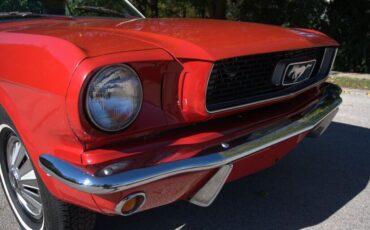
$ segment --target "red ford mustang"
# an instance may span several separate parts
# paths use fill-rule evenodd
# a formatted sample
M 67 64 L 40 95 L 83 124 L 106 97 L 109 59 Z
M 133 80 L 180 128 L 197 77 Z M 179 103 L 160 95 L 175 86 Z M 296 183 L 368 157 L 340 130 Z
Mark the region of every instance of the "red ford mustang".
M 44 6 L 40 15 L 36 12 L 0 12 L 0 174 L 4 192 L 17 219 L 23 229 L 87 229 L 93 226 L 96 213 L 125 216 L 182 200 L 204 207 L 211 205 L 225 183 L 246 176 L 273 165 L 307 136 L 320 136 L 328 126 L 335 115 L 341 102 L 339 87 L 325 82 L 333 64 L 338 45 L 334 40 L 319 32 L 306 29 L 290 29 L 258 24 L 212 20 L 180 19 L 146 19 L 127 1 L 122 1 L 121 8 L 112 9 L 102 5 L 82 5 L 64 6 L 60 8 Z

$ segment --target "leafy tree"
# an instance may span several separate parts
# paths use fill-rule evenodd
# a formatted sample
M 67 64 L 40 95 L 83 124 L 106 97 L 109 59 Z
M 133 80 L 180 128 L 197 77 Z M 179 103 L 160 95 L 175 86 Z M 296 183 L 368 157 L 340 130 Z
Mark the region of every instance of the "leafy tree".
M 241 0 L 230 0 L 230 18 L 235 20 L 250 21 L 293 27 L 305 27 L 320 30 L 336 39 L 341 45 L 338 55 L 335 68 L 338 70 L 360 72 L 370 72 L 370 1 L 366 0 L 352 0 L 349 4 L 348 0 L 333 0 L 329 1 L 323 0 L 261 0 L 257 1 Z
M 335 0 L 330 3 L 327 14 L 329 20 L 324 31 L 326 32 L 338 41 L 341 45 L 338 55 L 335 68 L 342 71 L 361 72 L 370 72 L 370 1 L 366 0 L 352 0 L 350 3 L 345 0 Z
M 32 10 L 33 12 L 37 12 L 42 13 L 42 2 L 38 0 L 0 0 L 0 12 L 3 11 L 28 11 Z

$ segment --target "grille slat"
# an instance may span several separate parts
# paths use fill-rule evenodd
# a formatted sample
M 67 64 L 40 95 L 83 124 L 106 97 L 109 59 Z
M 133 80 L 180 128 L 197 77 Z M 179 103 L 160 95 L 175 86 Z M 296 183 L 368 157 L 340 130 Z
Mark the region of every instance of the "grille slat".
M 216 111 L 268 99 L 274 97 L 299 90 L 311 84 L 320 80 L 316 76 L 319 70 L 324 54 L 325 48 L 314 48 L 308 49 L 272 53 L 232 58 L 219 61 L 215 63 L 209 79 L 206 97 L 206 104 L 208 111 Z M 276 65 L 280 60 L 301 59 L 309 60 L 316 59 L 317 61 L 315 68 L 311 76 L 310 80 L 294 85 L 286 86 L 277 86 L 273 84 L 271 79 Z

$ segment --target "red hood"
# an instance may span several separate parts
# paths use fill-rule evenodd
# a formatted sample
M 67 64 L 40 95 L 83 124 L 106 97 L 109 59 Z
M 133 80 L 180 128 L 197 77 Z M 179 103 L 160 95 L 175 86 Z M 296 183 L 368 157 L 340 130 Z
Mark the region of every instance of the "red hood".
M 137 19 L 133 20 L 121 19 L 79 19 L 75 20 L 37 20 L 7 24 L 0 24 L 0 30 L 13 32 L 52 36 L 68 40 L 77 46 L 89 56 L 97 56 L 110 53 L 129 51 L 162 48 L 178 59 L 197 59 L 213 61 L 231 57 L 260 53 L 306 48 L 320 46 L 329 46 L 338 45 L 335 41 L 318 32 L 305 30 L 289 29 L 274 26 L 252 23 L 237 22 L 214 20 L 186 19 Z

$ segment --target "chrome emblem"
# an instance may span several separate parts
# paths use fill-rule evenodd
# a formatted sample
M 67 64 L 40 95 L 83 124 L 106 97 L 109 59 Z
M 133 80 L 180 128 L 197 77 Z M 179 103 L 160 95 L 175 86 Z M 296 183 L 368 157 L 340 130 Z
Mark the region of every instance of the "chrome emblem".
M 289 77 L 293 80 L 299 79 L 306 71 L 307 69 L 312 67 L 314 65 L 310 64 L 306 64 L 308 65 L 302 65 L 293 67 L 288 74 Z
M 316 60 L 312 60 L 310 61 L 309 61 L 294 63 L 289 64 L 286 68 L 284 76 L 283 85 L 290 85 L 299 83 L 310 78 L 315 66 L 316 62 Z

